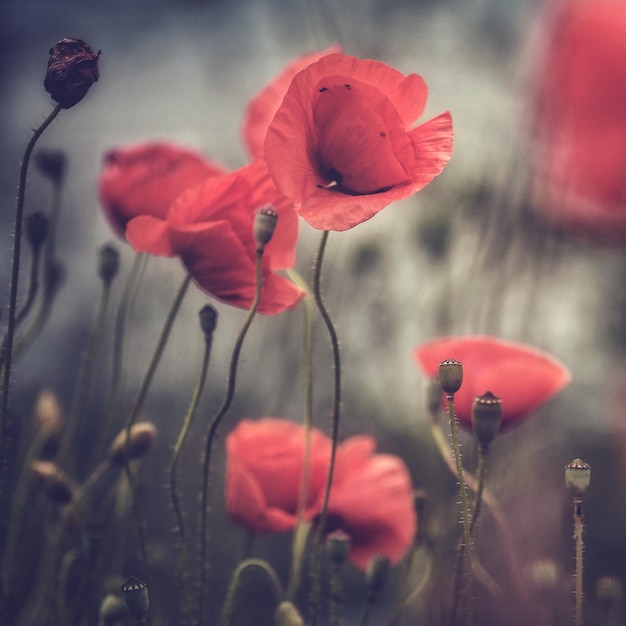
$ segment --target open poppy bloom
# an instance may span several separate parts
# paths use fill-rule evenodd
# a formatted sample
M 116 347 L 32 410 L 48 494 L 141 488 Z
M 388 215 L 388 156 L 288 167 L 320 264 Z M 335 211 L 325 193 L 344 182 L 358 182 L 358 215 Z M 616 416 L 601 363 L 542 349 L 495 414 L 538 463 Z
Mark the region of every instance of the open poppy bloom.
M 304 293 L 287 279 L 272 271 L 293 262 L 298 226 L 292 203 L 279 193 L 270 178 L 263 162 L 259 161 L 226 175 L 209 177 L 201 184 L 186 191 L 175 200 L 164 218 L 148 215 L 136 217 L 127 223 L 126 236 L 134 250 L 161 256 L 178 256 L 195 281 L 202 289 L 229 304 L 243 308 L 251 307 L 256 289 L 256 244 L 253 233 L 255 213 L 260 208 L 270 204 L 279 216 L 276 230 L 263 255 L 263 284 L 259 313 L 274 314 L 295 306 Z
M 226 173 L 226 169 L 208 160 L 195 151 L 164 142 L 146 142 L 112 149 L 105 155 L 103 168 L 98 181 L 99 195 L 106 217 L 117 234 L 124 238 L 126 224 L 131 219 L 140 215 L 151 215 L 158 218 L 164 219 L 171 204 L 183 191 L 200 183 L 209 177 Z
M 376 443 L 371 436 L 354 436 L 346 440 L 338 447 L 335 470 L 328 508 L 326 528 L 328 533 L 341 529 L 350 539 L 349 559 L 362 570 L 366 570 L 371 560 L 377 556 L 385 556 L 393 564 L 399 562 L 408 551 L 414 540 L 417 524 L 411 478 L 408 469 L 402 459 L 393 455 L 375 453 Z
M 414 74 L 406 76 L 381 62 L 359 59 L 341 54 L 330 54 L 309 65 L 295 76 L 268 130 L 265 145 L 265 156 L 271 174 L 280 190 L 296 203 L 296 209 L 310 225 L 318 229 L 343 231 L 369 219 L 390 203 L 408 197 L 425 186 L 443 170 L 452 153 L 453 134 L 451 116 L 446 112 L 415 128 L 410 128 L 424 110 L 428 90 L 422 78 Z
M 556 3 L 551 14 L 544 35 L 545 49 L 533 68 L 538 76 L 533 104 L 535 152 L 532 163 L 533 204 L 539 215 L 561 229 L 608 243 L 623 243 L 626 239 L 626 184 L 624 176 L 626 169 L 626 4 L 611 0 L 570 0 Z
M 245 145 L 249 154 L 253 160 L 264 158 L 264 144 L 268 128 L 284 97 L 294 76 L 304 68 L 328 54 L 340 52 L 340 46 L 336 45 L 324 51 L 309 53 L 301 56 L 290 63 L 250 101 L 246 109 L 243 121 L 242 132 Z
M 428 377 L 434 378 L 438 376 L 439 363 L 449 358 L 459 361 L 463 367 L 463 383 L 454 396 L 455 413 L 461 425 L 471 430 L 471 412 L 474 398 L 490 391 L 502 399 L 502 429 L 522 422 L 534 411 L 552 397 L 570 382 L 571 376 L 569 370 L 555 358 L 527 345 L 505 341 L 488 336 L 467 336 L 463 337 L 446 337 L 430 341 L 416 348 L 413 354 L 419 366 Z
M 264 418 L 256 421 L 242 420 L 226 438 L 226 478 L 225 495 L 227 512 L 234 521 L 252 531 L 261 532 L 284 532 L 295 528 L 304 465 L 305 429 L 301 424 L 282 419 Z M 319 501 L 325 488 L 330 456 L 331 442 L 320 430 L 313 429 L 311 435 L 311 462 L 306 504 L 303 512 L 304 519 L 310 519 L 316 514 Z

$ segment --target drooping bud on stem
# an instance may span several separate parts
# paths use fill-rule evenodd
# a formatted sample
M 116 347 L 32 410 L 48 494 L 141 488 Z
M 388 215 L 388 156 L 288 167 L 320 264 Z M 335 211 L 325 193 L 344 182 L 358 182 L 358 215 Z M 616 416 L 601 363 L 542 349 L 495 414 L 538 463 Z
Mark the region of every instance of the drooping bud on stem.
M 73 499 L 74 489 L 69 479 L 61 469 L 53 463 L 45 461 L 34 461 L 31 466 L 32 473 L 38 483 L 51 501 L 57 504 L 62 505 L 66 504 Z
M 211 339 L 217 324 L 218 314 L 217 310 L 210 305 L 205 305 L 199 312 L 200 325 L 207 341 Z
M 131 576 L 124 583 L 121 587 L 122 598 L 129 612 L 140 623 L 145 622 L 149 609 L 149 594 L 147 585 L 138 578 Z
M 461 363 L 453 359 L 449 358 L 439 364 L 439 380 L 441 387 L 446 394 L 452 395 L 458 391 L 462 385 L 463 375 L 463 368 Z
M 120 264 L 120 255 L 117 249 L 108 243 L 100 248 L 98 260 L 98 273 L 105 287 L 109 287 L 111 283 L 118 273 Z
M 55 185 L 59 185 L 64 181 L 67 159 L 65 153 L 59 150 L 49 150 L 45 149 L 38 152 L 35 156 L 35 163 L 42 175 L 50 179 Z
M 35 254 L 40 250 L 41 246 L 47 238 L 48 233 L 49 221 L 47 216 L 40 212 L 35 212 L 26 217 L 25 221 L 26 235 L 32 249 Z
M 115 465 L 123 465 L 127 454 L 128 460 L 132 460 L 142 458 L 153 448 L 156 441 L 157 433 L 156 427 L 151 422 L 139 422 L 131 426 L 127 448 L 126 445 L 127 433 L 126 429 L 122 430 L 116 437 L 111 445 L 109 452 L 109 461 Z
M 258 210 L 255 215 L 254 226 L 254 236 L 257 243 L 257 250 L 262 251 L 272 238 L 278 221 L 278 213 L 269 205 Z
M 475 397 L 472 407 L 472 412 L 471 416 L 473 431 L 476 439 L 485 452 L 499 431 L 502 419 L 502 399 L 494 395 L 491 391 L 487 391 L 483 395 Z
M 587 493 L 590 483 L 591 467 L 579 459 L 572 460 L 572 462 L 565 466 L 565 484 L 568 491 L 574 498 L 580 498 Z

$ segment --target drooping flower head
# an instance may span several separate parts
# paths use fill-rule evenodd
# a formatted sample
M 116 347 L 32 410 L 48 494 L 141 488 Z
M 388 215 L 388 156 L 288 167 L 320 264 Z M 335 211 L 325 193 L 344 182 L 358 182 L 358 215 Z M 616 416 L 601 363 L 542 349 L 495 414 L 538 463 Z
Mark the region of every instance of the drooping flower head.
M 611 0 L 569 0 L 556 2 L 546 21 L 542 53 L 532 66 L 536 74 L 534 98 L 532 102 L 535 153 L 532 162 L 533 203 L 540 216 L 561 229 L 609 243 L 623 243 L 626 239 L 626 185 L 624 174 L 626 167 L 626 4 Z
M 423 344 L 414 350 L 414 358 L 426 376 L 434 378 L 438 373 L 439 363 L 450 357 L 463 364 L 463 383 L 454 396 L 455 412 L 461 424 L 470 430 L 473 399 L 490 391 L 502 400 L 502 429 L 518 424 L 568 384 L 571 378 L 570 372 L 562 363 L 552 356 L 527 345 L 505 341 L 490 336 L 441 337 Z
M 412 543 L 417 528 L 410 475 L 403 461 L 392 455 L 375 453 L 376 442 L 368 436 L 350 437 L 338 447 L 326 523 L 325 535 L 341 530 L 350 540 L 349 559 L 364 571 L 373 557 L 383 555 L 395 564 L 403 557 Z M 276 418 L 264 418 L 256 421 L 244 420 L 228 435 L 226 442 L 226 508 L 232 519 L 249 530 L 260 532 L 281 532 L 293 529 L 297 522 L 297 510 L 304 464 L 305 429 L 302 425 Z M 330 439 L 316 429 L 312 430 L 310 476 L 303 519 L 318 521 L 323 502 L 331 447 Z
M 369 219 L 391 202 L 408 197 L 425 186 L 443 170 L 452 153 L 453 132 L 450 112 L 444 113 L 417 127 L 411 127 L 424 111 L 427 89 L 422 77 L 414 74 L 406 76 L 381 62 L 359 59 L 341 54 L 330 54 L 309 65 L 295 76 L 269 128 L 265 144 L 265 155 L 270 172 L 280 190 L 296 203 L 296 209 L 314 228 L 343 231 Z
M 253 229 L 256 210 L 270 204 L 278 214 L 278 224 L 272 240 L 267 244 L 263 258 L 263 287 L 259 312 L 267 314 L 275 314 L 294 306 L 304 294 L 290 281 L 274 272 L 274 269 L 287 267 L 293 262 L 297 231 L 297 219 L 292 205 L 274 186 L 261 160 L 229 174 L 207 178 L 203 183 L 184 192 L 175 200 L 164 217 L 141 215 L 129 221 L 126 228 L 126 237 L 134 250 L 161 256 L 178 256 L 195 281 L 202 289 L 229 304 L 243 308 L 251 307 L 256 289 L 256 273 L 255 269 L 256 245 Z
M 154 141 L 117 147 L 108 151 L 104 159 L 104 164 L 98 182 L 99 196 L 107 218 L 112 227 L 117 234 L 124 238 L 126 225 L 130 219 L 142 215 L 149 215 L 163 219 L 172 203 L 183 191 L 199 184 L 209 177 L 225 174 L 226 168 L 210 161 L 196 151 L 167 142 Z

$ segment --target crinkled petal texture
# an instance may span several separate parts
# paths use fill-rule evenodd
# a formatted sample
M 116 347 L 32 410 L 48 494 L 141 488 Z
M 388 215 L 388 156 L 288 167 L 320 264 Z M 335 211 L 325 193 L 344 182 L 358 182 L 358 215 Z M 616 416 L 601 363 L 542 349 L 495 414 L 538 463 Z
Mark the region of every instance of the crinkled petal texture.
M 223 301 L 241 308 L 249 308 L 254 298 L 256 287 L 256 244 L 253 233 L 253 226 L 256 210 L 266 205 L 272 205 L 279 215 L 276 231 L 263 256 L 263 286 L 259 311 L 266 314 L 275 314 L 294 306 L 304 294 L 292 282 L 272 271 L 278 267 L 286 267 L 293 258 L 298 226 L 292 203 L 280 194 L 270 179 L 264 162 L 259 161 L 226 175 L 205 179 L 203 183 L 184 192 L 170 207 L 164 219 L 151 216 L 141 216 L 129 221 L 126 231 L 127 239 L 136 251 L 162 256 L 178 256 L 199 287 Z
M 372 558 L 385 555 L 393 565 L 401 560 L 413 543 L 417 525 L 412 484 L 409 472 L 405 464 L 399 457 L 388 454 L 375 454 L 376 441 L 368 436 L 356 436 L 348 439 L 339 446 L 337 452 L 335 473 L 329 501 L 327 528 L 329 532 L 339 529 L 343 530 L 350 538 L 349 558 L 357 567 L 366 570 Z
M 286 420 L 267 417 L 256 421 L 242 420 L 226 439 L 226 480 L 225 495 L 227 512 L 234 521 L 252 531 L 261 532 L 283 532 L 293 529 L 297 522 L 297 511 L 304 466 L 305 430 L 302 425 Z M 317 511 L 318 503 L 325 487 L 331 450 L 330 439 L 314 428 L 311 435 L 311 465 L 307 500 L 304 512 L 304 519 L 311 519 Z
M 341 51 L 340 46 L 335 45 L 322 52 L 313 52 L 301 56 L 290 63 L 250 101 L 245 111 L 242 128 L 244 143 L 250 156 L 254 160 L 264 158 L 264 144 L 268 128 L 284 97 L 294 76 L 310 64 L 331 53 L 337 53 Z
M 464 337 L 445 337 L 428 342 L 415 349 L 414 356 L 422 371 L 429 377 L 437 377 L 440 362 L 450 358 L 463 363 L 463 384 L 454 397 L 455 412 L 461 424 L 471 429 L 471 411 L 474 398 L 489 391 L 502 398 L 502 428 L 515 425 L 523 421 L 570 382 L 571 375 L 567 367 L 554 357 L 527 345 L 505 341 L 488 336 L 468 336 Z
M 143 215 L 147 215 L 164 219 L 171 204 L 183 191 L 200 183 L 209 177 L 225 174 L 227 169 L 210 161 L 200 154 L 190 149 L 164 142 L 147 142 L 111 149 L 106 153 L 98 184 L 100 200 L 108 220 L 117 234 L 124 238 L 126 224 L 130 219 Z
M 296 209 L 308 223 L 318 229 L 343 231 L 369 219 L 391 202 L 408 197 L 425 186 L 442 171 L 452 154 L 453 136 L 451 116 L 446 112 L 415 128 L 410 128 L 424 110 L 427 92 L 423 79 L 415 74 L 406 76 L 381 62 L 359 59 L 341 54 L 331 54 L 308 66 L 295 76 L 267 132 L 265 155 L 270 172 L 280 190 L 296 203 Z
M 534 65 L 538 70 L 534 103 L 536 152 L 533 162 L 533 202 L 539 214 L 554 225 L 577 234 L 608 243 L 624 243 L 626 239 L 626 78 L 626 4 L 611 0 L 558 2 L 548 23 L 543 54 Z

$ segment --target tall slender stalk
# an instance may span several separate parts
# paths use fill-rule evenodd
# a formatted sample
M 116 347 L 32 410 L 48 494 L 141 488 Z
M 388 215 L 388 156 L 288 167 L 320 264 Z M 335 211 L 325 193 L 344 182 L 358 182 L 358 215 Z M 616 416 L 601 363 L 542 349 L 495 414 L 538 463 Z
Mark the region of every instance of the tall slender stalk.
M 574 528 L 575 550 L 576 569 L 575 578 L 575 622 L 576 626 L 582 626 L 583 622 L 583 530 L 582 507 L 582 498 L 573 498 L 574 518 Z

